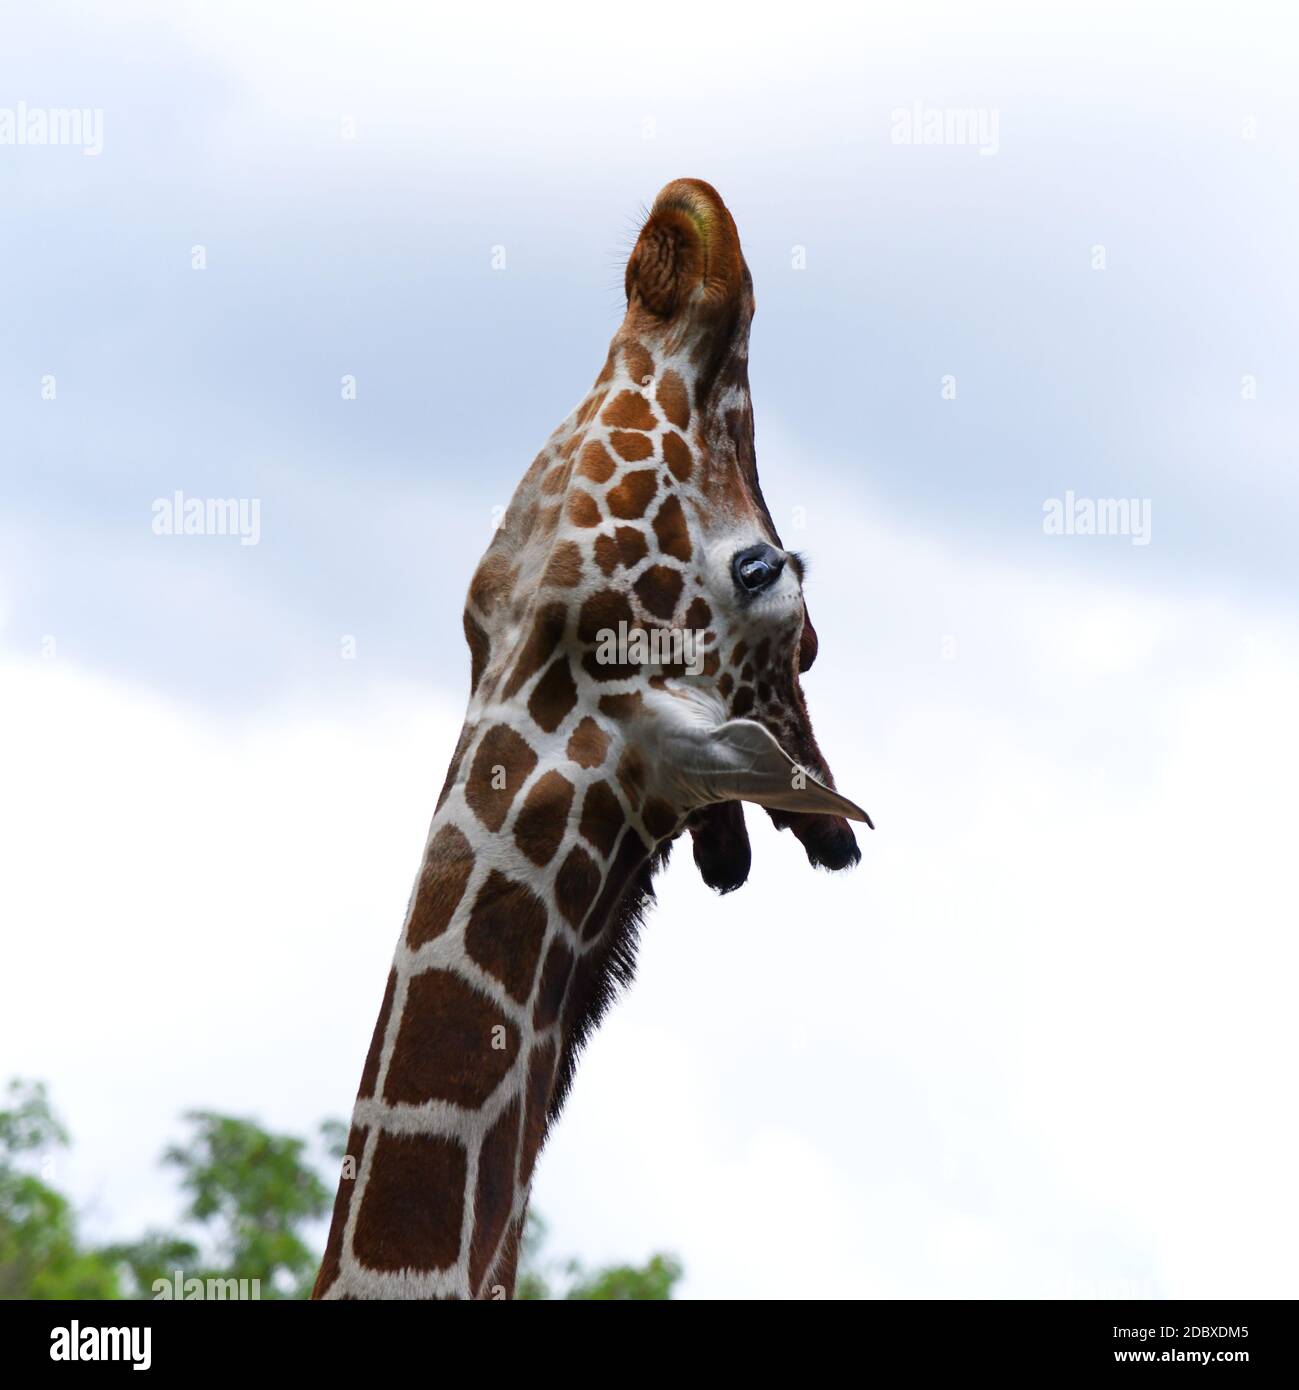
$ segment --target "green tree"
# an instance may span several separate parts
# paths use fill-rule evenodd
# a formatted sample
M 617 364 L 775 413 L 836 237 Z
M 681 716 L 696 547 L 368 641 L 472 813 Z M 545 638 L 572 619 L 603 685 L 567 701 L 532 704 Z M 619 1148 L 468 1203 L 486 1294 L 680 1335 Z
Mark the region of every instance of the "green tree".
M 303 1238 L 302 1226 L 323 1216 L 331 1207 L 333 1194 L 306 1160 L 306 1140 L 270 1133 L 250 1120 L 196 1110 L 185 1117 L 194 1131 L 186 1144 L 168 1147 L 163 1162 L 179 1171 L 181 1187 L 189 1198 L 184 1216 L 201 1228 L 214 1265 L 211 1274 L 260 1281 L 262 1297 L 307 1297 L 314 1280 L 320 1256 Z
M 198 1246 L 187 1238 L 162 1232 L 150 1232 L 136 1241 L 115 1243 L 103 1248 L 102 1255 L 115 1266 L 122 1286 L 122 1297 L 133 1299 L 147 1299 L 153 1297 L 154 1284 L 160 1280 L 172 1285 L 175 1271 L 180 1270 L 186 1275 L 198 1274 L 201 1258 Z
M 113 1299 L 121 1296 L 115 1265 L 99 1251 L 82 1249 L 78 1241 L 75 1214 L 68 1200 L 28 1167 L 68 1145 L 68 1135 L 50 1107 L 43 1084 L 10 1080 L 0 1115 L 0 1298 L 69 1299 Z
M 68 1136 L 51 1109 L 43 1085 L 10 1082 L 6 1109 L 0 1110 L 0 1298 L 150 1298 L 157 1280 L 171 1284 L 178 1269 L 185 1278 L 259 1280 L 262 1298 L 304 1298 L 310 1293 L 320 1256 L 303 1231 L 329 1211 L 333 1193 L 310 1163 L 305 1139 L 272 1133 L 252 1121 L 201 1110 L 186 1115 L 189 1135 L 166 1150 L 162 1162 L 177 1172 L 186 1201 L 181 1231 L 151 1230 L 138 1239 L 97 1248 L 80 1245 L 72 1204 L 49 1184 L 48 1175 L 28 1171 L 42 1156 L 67 1145 Z M 547 1233 L 544 1221 L 531 1214 L 526 1225 L 516 1296 L 522 1299 L 658 1300 L 670 1298 L 683 1270 L 671 1255 L 655 1254 L 645 1266 L 623 1265 L 587 1270 L 576 1261 L 548 1261 L 543 1252 Z M 322 1145 L 331 1158 L 342 1159 L 348 1128 L 332 1120 L 321 1125 Z
M 588 1270 L 577 1260 L 562 1262 L 547 1261 L 542 1254 L 547 1235 L 546 1222 L 530 1211 L 525 1227 L 515 1298 L 523 1300 L 541 1300 L 646 1301 L 671 1299 L 673 1288 L 683 1275 L 682 1263 L 672 1254 L 655 1253 L 644 1266 L 617 1265 Z
M 670 1254 L 655 1253 L 644 1266 L 625 1265 L 609 1266 L 587 1273 L 577 1267 L 578 1278 L 565 1294 L 565 1298 L 571 1300 L 670 1300 L 675 1285 L 683 1275 L 683 1268 L 679 1260 Z

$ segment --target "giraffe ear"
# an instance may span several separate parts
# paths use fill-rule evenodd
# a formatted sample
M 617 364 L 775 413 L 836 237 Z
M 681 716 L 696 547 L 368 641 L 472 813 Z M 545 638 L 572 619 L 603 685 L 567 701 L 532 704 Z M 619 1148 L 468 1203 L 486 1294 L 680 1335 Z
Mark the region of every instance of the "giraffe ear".
M 729 800 L 748 801 L 772 809 L 790 812 L 830 814 L 871 825 L 866 812 L 796 764 L 764 726 L 752 720 L 734 719 L 708 729 L 693 729 L 689 735 L 676 740 L 675 772 L 700 805 Z

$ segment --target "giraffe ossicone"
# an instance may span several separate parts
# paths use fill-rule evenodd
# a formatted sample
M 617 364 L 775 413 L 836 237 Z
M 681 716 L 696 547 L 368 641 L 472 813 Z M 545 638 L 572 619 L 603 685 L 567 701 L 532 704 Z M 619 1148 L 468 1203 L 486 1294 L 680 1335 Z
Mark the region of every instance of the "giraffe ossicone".
M 741 803 L 756 803 L 800 840 L 812 865 L 841 870 L 860 858 L 849 820 L 870 821 L 838 791 L 813 735 L 799 679 L 818 653 L 802 594 L 803 561 L 783 548 L 758 484 L 747 366 L 753 288 L 732 217 L 711 185 L 683 178 L 660 191 L 626 266 L 627 313 L 592 389 L 545 445 L 527 472 L 471 581 L 463 620 L 472 666 L 467 716 L 439 799 L 362 1075 L 316 1298 L 509 1298 L 535 1162 L 571 1084 L 577 1054 L 617 990 L 630 981 L 641 914 L 673 841 L 688 830 L 704 881 L 723 893 L 741 886 L 751 863 Z M 639 646 L 609 638 L 635 630 L 659 639 Z

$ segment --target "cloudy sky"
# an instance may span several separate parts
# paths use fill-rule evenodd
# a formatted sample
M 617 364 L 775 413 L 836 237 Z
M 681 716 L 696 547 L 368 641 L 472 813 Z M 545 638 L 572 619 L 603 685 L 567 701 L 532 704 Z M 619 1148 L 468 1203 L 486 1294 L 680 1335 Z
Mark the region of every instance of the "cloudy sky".
M 45 1077 L 78 1142 L 59 1172 L 99 1236 L 170 1219 L 177 1201 L 153 1163 L 187 1107 L 226 1108 L 293 1130 L 348 1113 L 425 832 L 468 695 L 462 593 L 499 509 L 544 438 L 588 388 L 621 315 L 621 268 L 642 210 L 673 176 L 709 179 L 734 211 L 757 288 L 752 374 L 763 484 L 778 526 L 813 562 L 808 594 L 822 649 L 806 693 L 839 785 L 877 821 L 853 875 L 822 877 L 756 813 L 750 885 L 717 901 L 679 854 L 643 941 L 638 979 L 589 1048 L 534 1192 L 558 1250 L 597 1260 L 678 1251 L 690 1296 L 1299 1296 L 1293 871 L 1299 755 L 1296 189 L 1299 179 L 1296 26 L 1285 6 L 898 7 L 598 6 L 179 5 L 5 7 L 0 70 L 0 839 L 1 1073 Z M 153 534 L 153 502 L 176 494 L 259 500 L 259 540 Z M 1048 535 L 1043 508 L 1066 498 L 1136 501 L 1144 535 Z M 6 144 L 5 114 L 73 107 L 103 114 L 98 143 Z M 936 118 L 943 143 L 906 138 Z

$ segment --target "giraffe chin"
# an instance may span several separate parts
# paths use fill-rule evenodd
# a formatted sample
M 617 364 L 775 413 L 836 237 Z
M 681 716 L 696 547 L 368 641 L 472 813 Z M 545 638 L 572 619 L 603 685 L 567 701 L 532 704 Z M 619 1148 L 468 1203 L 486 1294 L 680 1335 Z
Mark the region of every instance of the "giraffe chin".
M 705 884 L 721 896 L 739 889 L 747 880 L 751 868 L 752 854 L 742 802 L 731 801 L 712 804 L 692 814 L 686 825 L 692 836 L 694 861 Z M 844 818 L 830 815 L 783 812 L 767 808 L 767 814 L 778 830 L 791 830 L 803 847 L 811 867 L 835 872 L 857 866 L 862 856 L 850 824 Z
M 789 829 L 802 844 L 811 867 L 839 871 L 856 866 L 862 857 L 854 833 L 846 818 L 825 814 L 791 813 L 768 809 L 768 815 L 777 829 Z M 873 829 L 873 824 L 868 819 L 867 824 Z
M 688 817 L 687 826 L 692 836 L 694 861 L 706 886 L 723 895 L 735 891 L 746 882 L 751 868 L 752 854 L 741 802 L 720 802 L 702 808 Z

